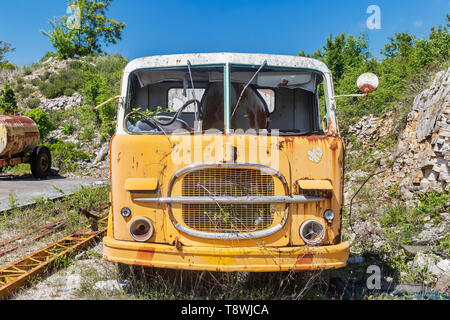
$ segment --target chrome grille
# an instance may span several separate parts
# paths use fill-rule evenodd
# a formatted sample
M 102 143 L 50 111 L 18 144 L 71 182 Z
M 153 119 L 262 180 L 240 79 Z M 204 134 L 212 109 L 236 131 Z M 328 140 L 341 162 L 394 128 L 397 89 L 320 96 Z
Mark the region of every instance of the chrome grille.
M 201 197 L 243 197 L 274 196 L 274 182 L 273 177 L 255 169 L 231 168 L 214 168 L 212 169 L 202 169 L 188 173 L 184 178 L 182 184 L 182 196 Z M 182 207 L 182 214 L 184 222 L 188 227 L 200 231 L 220 233 L 245 233 L 259 231 L 269 228 L 273 222 L 274 210 L 270 204 L 241 204 L 237 205 L 225 204 L 184 204 Z

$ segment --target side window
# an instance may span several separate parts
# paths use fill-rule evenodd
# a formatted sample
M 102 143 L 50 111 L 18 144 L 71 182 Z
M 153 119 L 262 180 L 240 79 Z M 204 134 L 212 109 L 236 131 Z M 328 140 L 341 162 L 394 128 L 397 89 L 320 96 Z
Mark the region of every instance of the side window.
M 186 102 L 194 98 L 201 102 L 203 96 L 206 90 L 204 89 L 194 89 L 172 88 L 168 90 L 168 107 L 170 112 L 175 112 L 179 110 Z M 192 104 L 182 111 L 184 112 L 182 113 L 195 112 L 195 104 Z
M 264 100 L 265 101 L 268 108 L 269 112 L 270 113 L 274 112 L 275 108 L 275 91 L 272 89 L 257 89 L 258 92 Z

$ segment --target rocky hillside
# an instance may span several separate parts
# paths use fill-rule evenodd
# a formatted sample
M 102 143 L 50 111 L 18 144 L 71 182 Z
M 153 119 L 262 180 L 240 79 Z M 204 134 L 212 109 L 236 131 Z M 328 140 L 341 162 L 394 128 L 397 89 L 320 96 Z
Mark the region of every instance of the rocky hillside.
M 395 110 L 390 111 L 382 117 L 372 115 L 363 117 L 349 129 L 347 152 L 346 191 L 347 216 L 344 222 L 347 236 L 352 243 L 352 251 L 354 255 L 366 255 L 378 257 L 378 263 L 397 275 L 394 279 L 402 283 L 418 283 L 442 292 L 449 294 L 450 268 L 449 252 L 450 248 L 449 226 L 450 222 L 449 208 L 450 204 L 449 190 L 450 146 L 450 68 L 437 73 L 429 87 L 416 96 L 404 123 L 396 123 Z M 366 180 L 367 182 L 353 200 L 351 210 L 349 205 L 354 194 Z M 393 133 L 400 126 L 402 130 L 394 142 Z
M 19 112 L 33 118 L 37 123 L 41 132 L 42 142 L 51 149 L 54 165 L 64 175 L 85 175 L 104 176 L 109 174 L 108 163 L 104 161 L 109 150 L 109 139 L 114 131 L 116 107 L 113 103 L 104 106 L 96 112 L 92 110 L 93 107 L 113 96 L 118 94 L 122 70 L 127 61 L 119 55 L 109 56 L 92 55 L 62 60 L 50 54 L 31 66 L 27 67 L 20 67 L 12 71 L 3 71 L 0 75 L 0 86 L 7 82 L 14 91 Z M 11 169 L 16 173 L 25 173 L 27 167 Z

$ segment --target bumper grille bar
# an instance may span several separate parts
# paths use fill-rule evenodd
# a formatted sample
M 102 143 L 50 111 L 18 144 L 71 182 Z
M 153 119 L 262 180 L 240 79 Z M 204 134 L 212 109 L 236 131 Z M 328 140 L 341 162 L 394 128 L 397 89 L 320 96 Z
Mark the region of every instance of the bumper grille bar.
M 134 201 L 139 202 L 155 203 L 186 204 L 277 204 L 300 203 L 307 203 L 323 201 L 325 199 L 318 197 L 296 196 L 275 196 L 253 197 L 191 197 L 175 196 L 173 197 L 154 197 L 134 198 Z

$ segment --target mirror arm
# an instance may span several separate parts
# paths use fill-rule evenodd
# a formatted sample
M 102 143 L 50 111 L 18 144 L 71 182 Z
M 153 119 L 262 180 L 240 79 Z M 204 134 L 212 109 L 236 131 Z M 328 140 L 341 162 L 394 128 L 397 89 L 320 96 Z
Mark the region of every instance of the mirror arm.
M 368 97 L 368 93 L 365 93 L 361 94 L 353 94 L 341 95 L 337 95 L 332 98 L 336 99 L 334 98 L 347 97 L 363 97 L 367 98 Z
M 114 100 L 119 99 L 122 97 L 119 95 L 117 96 L 115 96 L 100 104 L 93 108 L 92 109 L 93 111 L 97 111 L 99 108 L 108 103 Z

